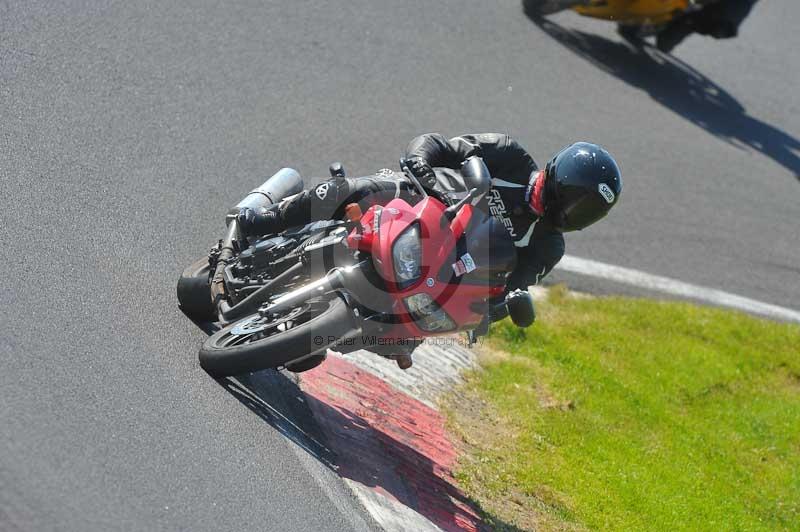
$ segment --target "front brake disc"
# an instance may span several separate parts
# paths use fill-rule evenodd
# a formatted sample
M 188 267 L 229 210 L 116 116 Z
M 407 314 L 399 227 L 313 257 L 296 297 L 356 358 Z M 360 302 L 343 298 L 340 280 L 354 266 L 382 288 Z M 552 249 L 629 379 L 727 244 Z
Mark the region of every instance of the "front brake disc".
M 262 318 L 261 316 L 254 316 L 240 322 L 230 330 L 230 334 L 235 336 L 248 335 L 263 331 L 271 326 L 270 320 L 266 318 Z
M 240 322 L 230 330 L 230 334 L 235 336 L 250 335 L 263 331 L 269 328 L 276 328 L 280 325 L 289 321 L 293 320 L 305 312 L 309 307 L 308 303 L 293 309 L 283 316 L 275 317 L 264 317 L 260 315 L 255 315 Z

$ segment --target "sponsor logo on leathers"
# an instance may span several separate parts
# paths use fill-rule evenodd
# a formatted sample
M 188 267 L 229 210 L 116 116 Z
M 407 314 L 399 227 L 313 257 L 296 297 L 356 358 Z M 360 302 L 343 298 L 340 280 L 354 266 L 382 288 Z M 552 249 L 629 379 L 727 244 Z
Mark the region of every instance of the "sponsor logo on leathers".
M 490 213 L 503 223 L 510 235 L 512 237 L 516 238 L 516 233 L 511 220 L 508 217 L 506 207 L 501 197 L 500 192 L 496 189 L 492 189 L 487 197 Z
M 329 183 L 323 183 L 316 187 L 315 192 L 316 196 L 318 197 L 320 201 L 323 201 L 327 196 L 329 188 Z

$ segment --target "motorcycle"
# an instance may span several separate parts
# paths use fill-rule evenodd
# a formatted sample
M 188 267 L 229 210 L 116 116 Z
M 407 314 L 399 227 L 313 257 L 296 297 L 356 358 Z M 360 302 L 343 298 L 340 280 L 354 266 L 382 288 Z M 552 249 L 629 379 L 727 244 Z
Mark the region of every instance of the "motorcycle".
M 213 376 L 222 377 L 271 368 L 284 368 L 298 373 L 322 364 L 329 348 L 344 353 L 362 349 L 390 358 L 410 351 L 429 336 L 466 332 L 470 341 L 487 332 L 490 316 L 509 315 L 516 326 L 527 327 L 536 319 L 530 293 L 517 290 L 504 297 L 506 279 L 516 263 L 516 249 L 503 224 L 489 213 L 484 198 L 491 187 L 491 175 L 481 158 L 473 157 L 463 163 L 461 173 L 467 189 L 460 198 L 430 196 L 401 159 L 401 167 L 408 185 L 408 196 L 369 206 L 365 213 L 356 203 L 347 206 L 347 219 L 316 222 L 271 236 L 245 237 L 238 228 L 237 214 L 242 207 L 263 208 L 302 191 L 302 180 L 295 170 L 282 169 L 239 203 L 227 216 L 227 232 L 207 256 L 184 270 L 177 284 L 178 301 L 184 313 L 198 323 L 212 323 L 216 331 L 203 343 L 199 356 L 201 366 Z M 340 164 L 330 165 L 333 179 L 346 179 Z
M 632 41 L 658 34 L 667 24 L 677 17 L 700 9 L 716 0 L 523 0 L 523 8 L 530 17 L 541 17 L 570 9 L 583 16 L 611 21 L 618 23 L 620 34 Z

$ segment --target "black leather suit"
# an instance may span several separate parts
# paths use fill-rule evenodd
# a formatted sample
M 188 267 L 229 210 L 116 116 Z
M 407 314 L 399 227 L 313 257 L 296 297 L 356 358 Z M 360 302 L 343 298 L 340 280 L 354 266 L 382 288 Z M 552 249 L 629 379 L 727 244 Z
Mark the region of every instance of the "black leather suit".
M 442 135 L 434 133 L 422 135 L 412 140 L 406 151 L 406 158 L 421 157 L 434 169 L 436 176 L 434 191 L 444 196 L 456 198 L 466 190 L 458 170 L 462 161 L 473 155 L 481 156 L 489 169 L 493 179 L 493 186 L 487 197 L 489 209 L 493 215 L 502 221 L 517 247 L 519 263 L 509 278 L 507 288 L 511 290 L 536 284 L 549 273 L 564 254 L 564 237 L 545 220 L 539 220 L 528 206 L 532 175 L 537 169 L 536 163 L 521 145 L 507 135 L 495 133 L 459 136 L 448 140 Z M 301 225 L 315 220 L 343 218 L 345 204 L 358 202 L 363 210 L 375 203 L 383 204 L 394 198 L 407 196 L 411 188 L 405 175 L 382 169 L 377 175 L 341 180 L 330 179 L 283 202 L 271 212 L 284 226 Z

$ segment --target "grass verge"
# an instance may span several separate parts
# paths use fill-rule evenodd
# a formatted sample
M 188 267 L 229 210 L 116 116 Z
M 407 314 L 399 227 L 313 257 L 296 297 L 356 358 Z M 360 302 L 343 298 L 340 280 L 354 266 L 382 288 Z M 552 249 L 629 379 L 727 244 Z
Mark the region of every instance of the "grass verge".
M 466 386 L 456 392 L 445 405 L 453 429 L 465 446 L 457 477 L 468 494 L 478 500 L 488 515 L 523 528 L 556 529 L 798 529 L 800 525 L 800 327 L 761 320 L 733 312 L 681 303 L 621 298 L 574 298 L 557 286 L 538 307 L 539 319 L 533 327 L 521 331 L 506 321 L 497 325 L 482 349 L 482 370 L 470 375 Z

